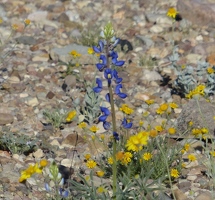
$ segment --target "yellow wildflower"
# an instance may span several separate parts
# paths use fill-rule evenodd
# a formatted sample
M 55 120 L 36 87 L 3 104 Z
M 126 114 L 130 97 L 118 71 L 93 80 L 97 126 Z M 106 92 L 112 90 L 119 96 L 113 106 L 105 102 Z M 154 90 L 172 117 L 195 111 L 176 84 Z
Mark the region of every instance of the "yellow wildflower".
M 177 169 L 171 169 L 171 173 L 170 173 L 172 177 L 177 178 L 179 177 L 179 173 Z
M 26 26 L 29 25 L 30 25 L 31 21 L 29 19 L 25 19 L 24 22 Z
M 143 154 L 143 159 L 147 161 L 151 159 L 152 158 L 152 154 L 147 152 Z
M 174 8 L 172 7 L 168 9 L 167 16 L 171 17 L 171 18 L 175 19 L 177 14 L 178 14 L 178 11 Z
M 149 138 L 148 135 L 142 132 L 140 132 L 136 135 L 134 135 L 130 136 L 130 137 L 127 141 L 126 146 L 128 150 L 131 150 L 136 152 L 141 150 L 145 144 L 146 146 Z
M 88 160 L 86 164 L 86 166 L 90 169 L 92 169 L 96 167 L 97 163 L 93 160 Z
M 142 125 L 143 127 L 144 122 L 140 120 L 139 123 L 140 128 Z
M 199 136 L 197 135 L 201 134 L 201 130 L 196 128 L 195 128 L 193 129 L 192 130 L 192 134 L 196 136 Z
M 182 168 L 185 168 L 187 166 L 185 165 L 187 164 L 183 163 L 181 164 Z
M 129 152 L 125 152 L 123 158 L 121 162 L 123 163 L 121 164 L 127 165 L 130 161 L 131 163 L 131 158 L 133 157 L 131 153 Z
M 48 163 L 48 161 L 44 159 L 43 158 L 40 162 L 40 167 L 46 167 Z
M 85 122 L 81 122 L 78 126 L 83 129 L 84 128 L 86 128 L 87 124 Z
M 2 18 L 0 18 L 0 25 L 3 21 Z
M 208 67 L 210 68 L 207 68 L 207 72 L 210 74 L 214 73 L 215 72 L 213 68 L 212 67 Z
M 190 144 L 186 143 L 184 146 L 184 150 L 187 151 L 189 150 L 190 146 Z
M 154 102 L 154 100 L 149 99 L 144 102 L 147 103 L 149 105 L 153 104 Z
M 116 153 L 116 158 L 117 162 L 118 160 L 122 160 L 124 156 L 124 152 L 120 151 Z
M 155 138 L 158 134 L 157 130 L 152 129 L 152 131 L 151 129 L 149 133 L 150 137 Z
M 201 130 L 202 134 L 206 134 L 210 131 L 206 128 L 202 128 Z
M 96 174 L 97 176 L 102 177 L 104 176 L 104 171 L 97 171 Z
M 97 193 L 99 193 L 100 194 L 105 192 L 106 191 L 104 187 L 100 186 L 97 188 Z
M 127 104 L 122 104 L 121 108 L 120 109 L 121 111 L 128 115 L 132 114 L 134 111 L 133 109 L 129 108 Z
M 113 159 L 114 158 L 110 157 L 108 159 L 108 164 L 112 165 L 113 163 Z
M 191 162 L 196 160 L 196 156 L 192 154 L 189 154 L 188 157 L 189 161 L 191 161 Z
M 193 122 L 191 120 L 188 124 L 189 126 L 193 126 Z
M 156 110 L 157 114 L 162 114 L 166 111 L 167 111 L 168 108 L 168 104 L 166 103 L 164 103 L 160 105 L 160 107 Z
M 149 112 L 145 111 L 143 114 L 144 117 L 147 117 L 149 114 Z
M 86 160 L 89 160 L 91 157 L 91 155 L 89 154 L 85 154 L 84 156 Z
M 163 127 L 159 125 L 160 126 L 155 126 L 155 129 L 159 132 L 163 131 Z
M 13 30 L 17 30 L 18 29 L 18 25 L 17 24 L 13 24 L 12 27 Z
M 93 48 L 88 48 L 88 54 L 93 54 L 94 52 Z
M 215 156 L 215 151 L 211 151 L 210 153 L 214 158 Z
M 91 130 L 94 134 L 95 133 L 100 129 L 96 126 L 94 125 L 90 127 L 90 132 Z
M 178 106 L 176 103 L 172 102 L 168 104 L 170 105 L 169 106 L 174 109 L 179 107 Z
M 101 134 L 100 137 L 101 140 L 104 140 L 105 138 L 105 134 Z
M 74 58 L 79 57 L 82 55 L 77 52 L 78 51 L 72 50 L 69 54 L 73 56 Z
M 168 129 L 169 134 L 175 134 L 176 132 L 175 128 L 171 127 Z
M 71 122 L 72 120 L 76 115 L 76 111 L 74 110 L 72 111 L 70 111 L 67 116 L 66 121 L 67 122 Z

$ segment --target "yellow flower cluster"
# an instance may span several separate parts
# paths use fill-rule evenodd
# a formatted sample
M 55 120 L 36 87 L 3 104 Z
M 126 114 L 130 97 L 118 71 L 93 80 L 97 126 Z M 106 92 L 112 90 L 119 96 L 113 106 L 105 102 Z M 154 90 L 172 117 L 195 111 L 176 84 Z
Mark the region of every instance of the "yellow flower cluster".
M 161 114 L 165 113 L 169 114 L 171 111 L 171 109 L 174 109 L 178 107 L 178 105 L 176 103 L 172 102 L 170 103 L 164 103 L 160 105 L 160 106 L 156 111 L 156 113 L 161 115 Z
M 76 115 L 76 111 L 74 110 L 70 112 L 69 112 L 66 119 L 66 122 L 71 122 L 72 120 Z
M 81 55 L 81 54 L 74 50 L 73 50 L 70 52 L 68 53 L 73 56 L 75 58 L 82 56 Z
M 88 54 L 93 54 L 94 52 L 93 48 L 88 48 Z
M 48 161 L 44 159 L 45 160 L 41 160 L 39 164 L 37 162 L 35 165 L 31 165 L 25 170 L 21 172 L 21 175 L 19 179 L 19 182 L 22 182 L 31 177 L 33 174 L 38 173 L 42 173 L 42 170 L 46 165 L 47 167 Z
M 190 144 L 186 143 L 181 151 L 182 155 L 183 154 L 189 150 L 190 148 Z
M 151 159 L 152 158 L 152 154 L 148 152 L 144 153 L 142 157 L 143 157 L 143 159 L 147 161 Z
M 204 135 L 209 133 L 209 130 L 207 128 L 203 127 L 204 128 L 194 128 L 192 129 L 192 133 L 195 137 L 202 136 L 203 139 L 207 138 L 206 137 L 206 135 Z
M 186 93 L 186 98 L 190 99 L 194 97 L 192 96 L 199 95 L 204 96 L 205 95 L 204 88 L 205 90 L 205 85 L 200 85 L 202 84 L 199 85 L 194 89 L 187 94 Z
M 132 114 L 134 111 L 133 109 L 129 108 L 127 104 L 122 104 L 121 109 L 120 107 L 120 111 L 121 111 L 128 115 Z
M 141 131 L 143 132 L 139 132 L 138 134 L 130 136 L 130 138 L 128 139 L 126 144 L 127 150 L 132 151 L 138 152 L 138 151 L 142 150 L 143 146 L 146 145 L 147 145 L 149 137 L 149 133 L 147 132 Z
M 81 122 L 78 126 L 80 126 L 78 127 L 82 129 L 86 128 L 87 124 L 85 122 Z
M 188 157 L 189 161 L 191 161 L 191 162 L 196 160 L 196 156 L 192 154 L 189 154 Z
M 117 161 L 122 161 L 120 162 L 124 165 L 126 165 L 131 162 L 131 158 L 134 156 L 129 152 L 125 152 L 119 151 L 118 153 L 117 151 L 116 158 Z

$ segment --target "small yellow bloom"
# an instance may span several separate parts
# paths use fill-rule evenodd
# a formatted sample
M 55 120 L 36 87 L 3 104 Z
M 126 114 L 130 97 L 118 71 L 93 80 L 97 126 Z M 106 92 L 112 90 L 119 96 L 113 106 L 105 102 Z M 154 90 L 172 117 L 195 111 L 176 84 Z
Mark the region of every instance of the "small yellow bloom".
M 93 48 L 88 48 L 88 54 L 93 54 L 94 52 Z
M 169 134 L 175 134 L 176 132 L 175 128 L 171 127 L 168 129 Z
M 89 154 L 85 154 L 84 156 L 86 160 L 89 160 L 91 157 L 91 155 Z
M 215 156 L 215 151 L 211 151 L 210 153 L 214 158 Z
M 94 134 L 95 133 L 100 129 L 94 125 L 90 127 L 90 132 L 91 130 Z
M 90 169 L 92 169 L 96 167 L 97 163 L 93 160 L 88 160 L 86 164 L 86 166 Z
M 169 106 L 174 109 L 179 107 L 178 106 L 176 103 L 172 102 L 168 104 L 170 105 Z
M 186 65 L 182 65 L 181 68 L 181 69 L 185 69 L 186 67 Z
M 182 155 L 183 154 L 186 152 L 183 148 L 181 151 Z
M 121 111 L 128 115 L 132 114 L 134 111 L 133 109 L 129 108 L 127 104 L 122 104 L 121 108 L 120 109 Z
M 147 152 L 148 153 L 144 153 L 143 155 L 143 159 L 147 161 L 151 159 L 152 158 L 152 154 Z
M 24 21 L 25 25 L 30 25 L 31 21 L 29 19 L 25 19 Z
M 90 180 L 90 176 L 88 174 L 86 177 L 85 175 L 85 180 L 88 181 Z
M 143 116 L 146 117 L 149 115 L 149 111 L 148 113 L 147 111 L 143 113 Z
M 144 122 L 140 120 L 139 122 L 139 126 L 142 127 L 144 123 Z
M 168 9 L 167 16 L 171 17 L 171 18 L 175 19 L 177 14 L 178 14 L 177 10 L 174 8 L 172 7 Z
M 201 130 L 202 134 L 206 134 L 210 131 L 206 128 L 202 128 Z
M 189 154 L 188 157 L 189 161 L 191 161 L 191 162 L 196 160 L 196 156 L 192 154 Z
M 187 164 L 183 163 L 181 164 L 182 168 L 185 168 L 187 166 L 185 165 Z
M 0 18 L 0 25 L 3 21 L 2 18 Z
M 81 128 L 83 128 L 81 129 L 86 128 L 87 124 L 84 122 L 82 122 L 78 125 L 80 129 Z
M 154 100 L 149 99 L 144 102 L 147 103 L 149 105 L 153 104 L 154 102 Z
M 186 143 L 184 146 L 184 150 L 187 151 L 189 150 L 190 146 L 190 144 Z
M 153 129 L 152 130 L 151 129 L 149 133 L 150 137 L 154 138 L 158 135 L 158 131 Z
M 117 162 L 118 160 L 122 160 L 124 156 L 124 152 L 120 151 L 116 153 L 116 158 Z
M 112 165 L 113 163 L 113 159 L 114 158 L 110 157 L 108 159 L 108 164 Z
M 101 134 L 100 137 L 101 140 L 104 140 L 105 138 L 105 134 Z
M 92 135 L 91 138 L 94 142 L 95 139 L 95 135 Z
M 193 126 L 193 122 L 191 120 L 188 124 L 189 126 Z
M 167 103 L 164 103 L 160 105 L 160 107 L 156 110 L 157 114 L 161 114 L 160 115 L 167 111 L 168 107 L 169 107 Z
M 48 163 L 48 161 L 44 159 L 43 158 L 40 162 L 40 167 L 46 167 Z
M 12 27 L 13 30 L 17 30 L 18 29 L 18 25 L 17 24 L 13 24 Z
M 77 52 L 78 51 L 72 50 L 69 54 L 73 56 L 74 58 L 79 57 L 82 55 Z
M 201 134 L 201 130 L 196 128 L 195 128 L 193 129 L 192 130 L 192 134 L 196 136 L 199 136 L 197 135 Z
M 171 173 L 170 173 L 172 177 L 177 178 L 179 177 L 179 173 L 177 169 L 171 169 Z
M 210 74 L 214 73 L 215 72 L 213 68 L 212 67 L 208 67 L 210 68 L 207 68 L 207 72 Z
M 100 194 L 105 192 L 106 191 L 104 187 L 101 186 L 97 188 L 97 193 L 99 193 Z
M 76 111 L 74 110 L 72 111 L 70 111 L 67 116 L 66 121 L 67 122 L 71 122 L 72 120 L 76 115 Z
M 124 155 L 123 159 L 121 160 L 122 164 L 127 165 L 130 161 L 131 163 L 131 158 L 134 156 L 129 152 L 125 152 Z
M 104 171 L 97 171 L 96 174 L 97 176 L 102 177 L 104 176 Z
M 163 131 L 163 127 L 159 125 L 160 126 L 155 126 L 155 129 L 159 132 Z

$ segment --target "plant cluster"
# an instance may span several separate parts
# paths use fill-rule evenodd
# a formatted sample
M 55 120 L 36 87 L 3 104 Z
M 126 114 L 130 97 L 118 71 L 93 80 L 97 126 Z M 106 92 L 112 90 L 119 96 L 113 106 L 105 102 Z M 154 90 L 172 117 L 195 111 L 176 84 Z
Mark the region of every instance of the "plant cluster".
M 13 154 L 23 154 L 27 155 L 35 151 L 38 147 L 38 139 L 33 139 L 30 137 L 23 134 L 20 135 L 20 134 L 10 132 L 8 133 L 0 133 L 0 149 L 9 151 Z
M 176 77 L 173 84 L 173 88 L 177 90 L 177 92 L 182 94 L 185 97 L 189 99 L 196 97 L 202 96 L 207 98 L 210 96 L 215 94 L 215 68 L 214 66 L 210 66 L 208 62 L 202 61 L 198 62 L 196 67 L 195 67 L 191 65 L 179 65 L 178 62 L 180 57 L 179 56 L 178 50 L 177 46 L 173 49 L 173 53 L 169 58 L 169 59 L 171 63 L 170 67 L 174 70 Z

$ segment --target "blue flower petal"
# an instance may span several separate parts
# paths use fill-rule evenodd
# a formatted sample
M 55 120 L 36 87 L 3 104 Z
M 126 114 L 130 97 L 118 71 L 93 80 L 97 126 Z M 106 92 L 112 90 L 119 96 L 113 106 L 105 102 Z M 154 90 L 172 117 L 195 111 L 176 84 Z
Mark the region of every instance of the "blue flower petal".
M 116 61 L 115 64 L 116 66 L 120 66 L 124 65 L 125 61 Z
M 121 87 L 122 89 L 122 84 L 118 84 L 117 86 L 116 84 L 115 90 L 115 94 L 117 94 L 117 96 L 120 92 Z
M 100 121 L 98 122 L 104 122 L 106 120 L 108 116 L 104 115 L 103 115 L 101 116 L 100 116 L 98 120 Z
M 127 94 L 123 93 L 118 93 L 117 95 L 121 98 L 123 99 L 127 97 Z
M 110 94 L 108 92 L 105 96 L 106 101 L 110 103 Z
M 109 130 L 111 125 L 109 122 L 105 121 L 103 122 L 103 126 L 105 130 Z
M 106 116 L 110 115 L 110 112 L 108 108 L 104 107 L 100 107 L 100 109 Z
M 113 132 L 113 136 L 115 140 L 119 140 L 119 134 L 115 132 Z

